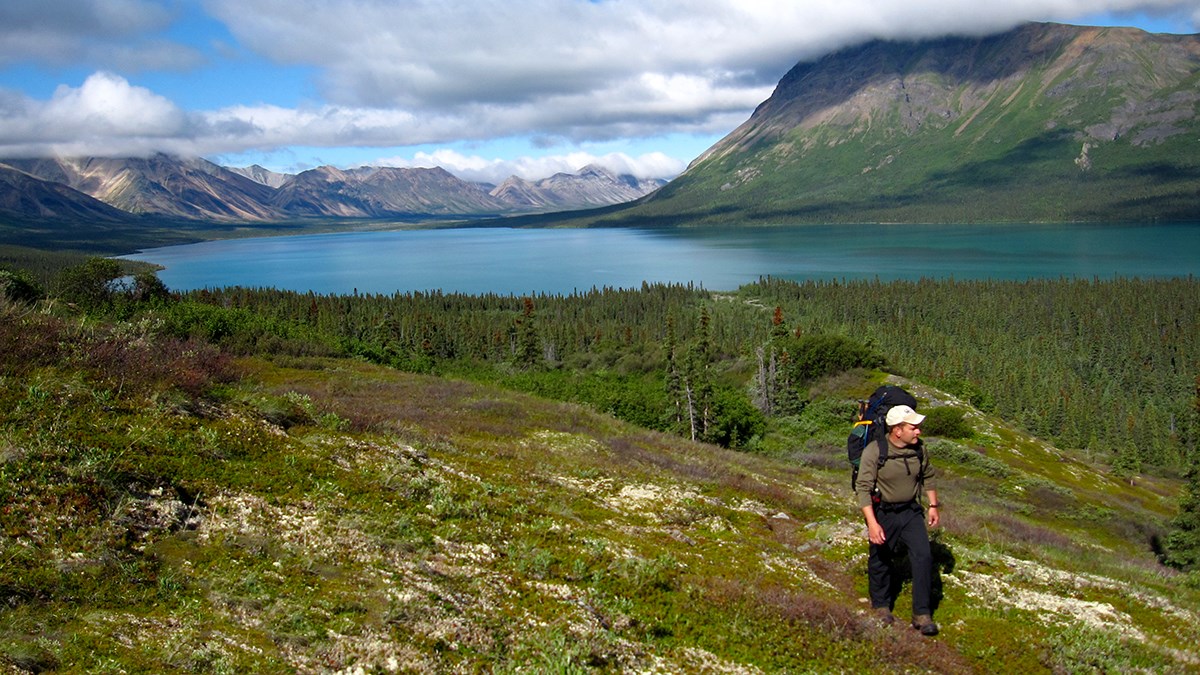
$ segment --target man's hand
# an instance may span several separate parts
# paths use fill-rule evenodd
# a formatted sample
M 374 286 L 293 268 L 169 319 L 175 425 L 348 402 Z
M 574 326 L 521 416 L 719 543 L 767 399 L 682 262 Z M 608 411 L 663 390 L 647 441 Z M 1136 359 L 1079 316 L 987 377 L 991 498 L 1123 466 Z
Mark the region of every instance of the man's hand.
M 883 529 L 876 520 L 873 507 L 867 506 L 862 508 L 868 531 L 868 538 L 871 543 L 877 545 L 881 545 L 887 540 Z
M 868 538 L 871 543 L 877 545 L 884 545 L 886 538 L 883 528 L 876 522 L 868 523 Z

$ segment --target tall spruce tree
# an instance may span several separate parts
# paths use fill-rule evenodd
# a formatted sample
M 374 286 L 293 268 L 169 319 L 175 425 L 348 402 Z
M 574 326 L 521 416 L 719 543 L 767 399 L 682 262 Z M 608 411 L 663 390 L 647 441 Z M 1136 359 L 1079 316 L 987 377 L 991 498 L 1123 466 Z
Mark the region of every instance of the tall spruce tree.
M 539 338 L 534 319 L 535 314 L 533 300 L 529 296 L 522 299 L 522 314 L 516 321 L 518 342 L 517 363 L 524 368 L 531 368 L 537 366 L 541 358 Z
M 665 351 L 666 366 L 666 390 L 670 406 L 667 423 L 668 429 L 679 433 L 684 427 L 684 423 L 686 404 L 683 367 L 679 352 L 674 315 L 668 315 L 666 321 Z
M 1200 467 L 1195 462 L 1188 472 L 1186 482 L 1179 503 L 1179 512 L 1171 523 L 1172 528 L 1166 540 L 1164 560 L 1165 564 L 1186 571 L 1200 569 Z
M 1193 451 L 1191 464 L 1186 476 L 1186 482 L 1180 497 L 1179 512 L 1171 523 L 1172 528 L 1165 543 L 1164 562 L 1168 565 L 1187 571 L 1200 570 L 1200 462 L 1197 457 L 1197 453 Z M 1200 413 L 1200 377 L 1197 377 L 1194 403 L 1197 413 Z

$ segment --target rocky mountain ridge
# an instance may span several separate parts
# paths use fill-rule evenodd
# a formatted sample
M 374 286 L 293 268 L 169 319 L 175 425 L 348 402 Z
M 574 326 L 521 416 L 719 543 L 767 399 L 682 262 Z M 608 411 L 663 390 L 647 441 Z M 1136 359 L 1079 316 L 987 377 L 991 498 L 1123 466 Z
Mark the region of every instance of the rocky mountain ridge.
M 1200 35 L 1154 35 L 1135 29 L 1028 24 L 1008 32 L 980 38 L 953 37 L 917 42 L 874 41 L 796 65 L 746 122 L 696 159 L 684 174 L 625 214 L 632 217 L 698 224 L 719 215 L 723 220 L 853 222 L 1005 222 L 1153 220 L 1193 220 L 1200 209 L 1200 160 L 1194 150 L 1200 135 Z
M 440 168 L 363 167 L 343 170 L 327 165 L 292 175 L 269 171 L 259 166 L 229 169 L 203 159 L 157 155 L 146 158 L 75 158 L 11 159 L 0 161 L 0 214 L 15 218 L 77 218 L 96 214 L 118 219 L 132 215 L 151 215 L 194 220 L 268 222 L 300 218 L 385 218 L 499 215 L 557 209 L 565 210 L 615 204 L 636 199 L 663 184 L 620 175 L 596 166 L 587 166 L 575 174 L 559 174 L 535 183 L 514 177 L 494 188 L 465 181 Z
M 248 167 L 228 167 L 229 171 L 239 174 L 257 182 L 273 188 L 279 188 L 291 181 L 294 177 L 294 174 L 288 174 L 271 171 L 259 165 L 255 164 Z
M 490 191 L 490 195 L 507 203 L 534 208 L 577 208 L 581 205 L 594 206 L 604 206 L 628 202 L 650 193 L 666 184 L 666 180 L 639 179 L 628 174 L 619 175 L 597 165 L 588 165 L 575 174 L 557 173 L 547 178 L 536 181 L 528 181 L 515 176 L 511 177 Z
M 65 185 L 51 181 L 43 180 L 21 171 L 0 165 L 0 214 L 8 213 L 21 214 L 38 218 L 76 218 L 94 221 L 122 221 L 127 214 L 99 200 L 87 196 Z

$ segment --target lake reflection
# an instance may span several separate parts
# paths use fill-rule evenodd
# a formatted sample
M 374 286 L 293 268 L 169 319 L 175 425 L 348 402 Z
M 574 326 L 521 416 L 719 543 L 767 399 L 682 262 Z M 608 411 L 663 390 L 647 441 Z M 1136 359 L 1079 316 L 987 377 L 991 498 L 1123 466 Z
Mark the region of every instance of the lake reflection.
M 567 294 L 596 287 L 638 287 L 644 282 L 692 283 L 713 290 L 731 290 L 765 276 L 796 280 L 957 278 L 986 279 L 1153 277 L 1186 276 L 1200 274 L 1200 223 L 1169 225 L 815 225 L 678 229 L 519 229 L 483 228 L 366 232 L 229 240 L 147 250 L 126 258 L 155 262 L 167 268 L 158 275 L 174 291 L 225 286 L 268 287 L 322 293 L 385 293 L 433 290 L 474 294 Z

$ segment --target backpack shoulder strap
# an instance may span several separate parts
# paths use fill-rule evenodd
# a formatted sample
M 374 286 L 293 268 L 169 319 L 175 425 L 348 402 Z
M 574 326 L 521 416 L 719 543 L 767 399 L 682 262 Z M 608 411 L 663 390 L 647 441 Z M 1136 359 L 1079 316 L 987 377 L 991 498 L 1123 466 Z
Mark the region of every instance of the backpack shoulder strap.
M 918 460 L 919 482 L 923 490 L 925 472 L 927 467 L 925 450 L 923 440 L 918 438 L 917 442 L 914 449 Z

